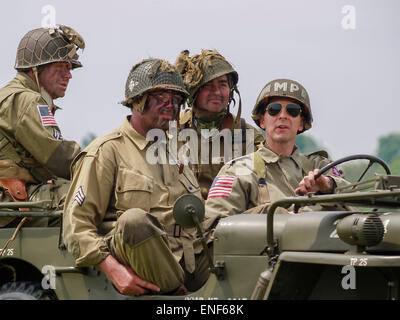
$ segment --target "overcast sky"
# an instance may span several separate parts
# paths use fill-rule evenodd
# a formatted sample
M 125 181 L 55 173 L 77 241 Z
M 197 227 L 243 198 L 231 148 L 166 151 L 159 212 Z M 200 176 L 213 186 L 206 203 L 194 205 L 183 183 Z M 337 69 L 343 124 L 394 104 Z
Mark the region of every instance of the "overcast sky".
M 243 116 L 253 125 L 250 115 L 258 94 L 266 83 L 277 78 L 290 78 L 303 84 L 310 96 L 314 120 L 312 129 L 307 132 L 326 148 L 334 159 L 357 153 L 373 154 L 376 150 L 378 138 L 393 132 L 400 132 L 399 78 L 400 74 L 400 0 L 333 0 L 329 1 L 313 0 L 133 0 L 96 1 L 55 0 L 38 1 L 15 0 L 1 2 L 0 32 L 2 41 L 0 53 L 0 87 L 6 85 L 15 75 L 14 64 L 18 43 L 26 32 L 50 21 L 51 11 L 45 11 L 48 5 L 55 9 L 55 23 L 71 26 L 85 38 L 86 48 L 79 58 L 84 67 L 74 71 L 65 97 L 54 102 L 62 108 L 55 116 L 65 139 L 80 141 L 89 131 L 99 136 L 107 133 L 120 125 L 129 110 L 118 103 L 124 99 L 125 82 L 132 66 L 144 58 L 153 57 L 166 59 L 173 63 L 181 50 L 188 49 L 192 55 L 204 49 L 216 49 L 229 60 L 239 74 L 239 84 L 243 105 Z

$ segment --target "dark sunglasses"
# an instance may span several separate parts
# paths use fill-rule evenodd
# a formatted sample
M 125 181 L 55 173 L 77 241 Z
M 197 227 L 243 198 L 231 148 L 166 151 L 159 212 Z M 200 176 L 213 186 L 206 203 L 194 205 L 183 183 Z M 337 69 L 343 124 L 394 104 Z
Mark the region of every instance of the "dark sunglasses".
M 290 103 L 286 105 L 286 111 L 290 116 L 294 118 L 300 115 L 302 111 L 301 107 L 299 105 L 292 103 Z M 267 112 L 272 116 L 277 116 L 281 111 L 283 106 L 279 103 L 270 103 L 266 108 Z

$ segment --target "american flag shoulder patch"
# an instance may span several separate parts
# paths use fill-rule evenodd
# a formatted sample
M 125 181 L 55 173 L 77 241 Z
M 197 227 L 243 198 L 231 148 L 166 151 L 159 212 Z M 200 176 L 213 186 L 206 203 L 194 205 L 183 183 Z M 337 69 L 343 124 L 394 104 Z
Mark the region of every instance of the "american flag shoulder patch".
M 214 180 L 209 191 L 207 199 L 212 198 L 216 198 L 220 197 L 225 198 L 229 198 L 230 195 L 232 191 L 233 184 L 235 177 L 236 176 L 220 175 L 222 176 L 217 176 Z
M 52 113 L 50 109 L 47 105 L 37 105 L 41 121 L 43 126 L 58 126 Z
M 333 175 L 338 176 L 340 177 L 341 175 L 340 171 L 335 167 L 332 167 L 332 171 Z
M 75 194 L 73 202 L 76 201 L 80 207 L 81 206 L 82 206 L 84 202 L 86 197 L 83 190 L 82 186 L 80 186 Z

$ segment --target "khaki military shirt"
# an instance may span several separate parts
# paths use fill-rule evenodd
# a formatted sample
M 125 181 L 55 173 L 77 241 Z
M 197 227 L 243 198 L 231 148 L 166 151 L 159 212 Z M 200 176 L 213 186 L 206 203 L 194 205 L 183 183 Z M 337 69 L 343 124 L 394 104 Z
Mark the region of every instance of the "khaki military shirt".
M 0 89 L 0 128 L 6 135 L 15 147 L 18 154 L 24 161 L 28 167 L 35 167 L 44 175 L 48 174 L 64 178 L 69 180 L 70 174 L 70 165 L 73 159 L 80 151 L 80 147 L 76 142 L 64 140 L 59 127 L 56 122 L 53 116 L 56 108 L 50 98 L 45 100 L 39 91 L 35 82 L 25 72 L 18 72 L 15 78 L 5 87 Z M 9 173 L 1 168 L 9 166 L 9 158 L 5 155 L 0 153 L 0 178 L 17 178 L 15 171 L 10 169 Z M 10 172 L 11 176 L 7 176 Z
M 263 143 L 264 138 L 260 131 L 254 127 L 246 123 L 242 123 L 239 131 L 235 132 L 232 125 L 233 123 L 233 118 L 232 114 L 228 113 L 225 120 L 229 119 L 227 127 L 222 129 L 217 134 L 209 136 L 202 136 L 200 132 L 197 132 L 198 142 L 198 163 L 192 164 L 190 165 L 196 176 L 200 185 L 203 198 L 206 199 L 211 185 L 214 179 L 224 164 L 237 157 L 251 153 L 257 150 L 259 145 Z M 194 128 L 192 121 L 192 111 L 188 109 L 181 117 L 181 125 L 185 128 Z M 219 153 L 212 154 L 213 146 L 218 139 L 220 144 L 218 149 Z M 231 151 L 230 153 L 226 150 L 227 141 L 233 141 Z M 243 130 L 249 130 L 254 133 L 249 136 L 240 131 Z M 206 149 L 207 147 L 208 151 L 206 155 L 202 154 L 202 149 Z M 230 133 L 226 135 L 225 129 L 228 129 Z M 207 145 L 206 147 L 202 145 L 201 141 Z
M 129 116 L 120 128 L 105 136 L 94 141 L 77 157 L 72 166 L 72 174 L 71 187 L 67 196 L 63 224 L 64 228 L 63 235 L 65 243 L 76 259 L 77 266 L 83 266 L 96 265 L 106 258 L 109 253 L 107 241 L 113 234 L 115 222 L 122 213 L 131 208 L 139 208 L 156 217 L 166 230 L 170 247 L 177 260 L 185 253 L 185 263 L 189 265 L 189 269 L 194 267 L 194 254 L 202 251 L 201 243 L 196 240 L 196 228 L 185 229 L 177 227 L 172 212 L 174 203 L 180 195 L 191 193 L 201 198 L 199 185 L 191 170 L 187 166 L 180 171 L 179 165 L 162 164 L 156 163 L 151 165 L 146 159 L 146 153 L 153 144 L 134 130 L 129 121 Z
M 223 167 L 214 181 L 206 203 L 206 215 L 213 218 L 218 217 L 225 217 L 231 215 L 243 213 L 246 211 L 259 205 L 259 191 L 258 193 L 259 179 L 255 168 L 254 153 L 231 161 Z M 269 200 L 263 204 L 271 203 L 282 198 L 296 196 L 295 191 L 302 179 L 309 172 L 304 172 L 301 155 L 296 146 L 291 156 L 279 155 L 275 153 L 263 145 L 257 152 L 264 161 L 266 169 L 265 180 L 269 196 Z M 313 168 L 321 168 L 332 161 L 317 152 L 306 156 Z M 347 185 L 349 182 L 333 174 L 327 174 L 333 178 L 337 186 Z

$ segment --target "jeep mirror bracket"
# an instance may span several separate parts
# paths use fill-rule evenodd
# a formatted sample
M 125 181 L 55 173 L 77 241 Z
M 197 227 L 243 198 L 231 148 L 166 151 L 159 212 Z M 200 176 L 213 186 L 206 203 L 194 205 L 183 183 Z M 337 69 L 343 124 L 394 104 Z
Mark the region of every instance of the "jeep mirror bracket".
M 214 266 L 212 257 L 205 238 L 200 225 L 204 219 L 205 213 L 205 208 L 202 200 L 195 196 L 190 194 L 186 194 L 181 196 L 175 201 L 173 209 L 173 215 L 177 224 L 184 228 L 191 228 L 196 227 L 198 236 L 200 240 L 208 261 L 210 269 L 219 279 L 222 278 L 224 266 L 220 263 L 216 266 Z

